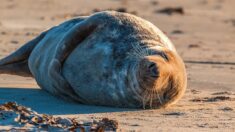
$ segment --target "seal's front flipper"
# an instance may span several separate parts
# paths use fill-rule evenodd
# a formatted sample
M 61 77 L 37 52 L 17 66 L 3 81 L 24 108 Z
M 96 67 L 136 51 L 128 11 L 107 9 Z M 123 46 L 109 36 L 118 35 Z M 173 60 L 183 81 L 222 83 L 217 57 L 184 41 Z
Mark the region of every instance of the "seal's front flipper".
M 0 74 L 8 74 L 17 75 L 21 76 L 32 77 L 32 75 L 29 69 L 28 64 L 28 60 L 29 56 L 34 48 L 43 37 L 45 36 L 46 32 L 43 33 L 34 39 L 30 41 L 13 53 L 6 57 L 0 60 Z
M 49 66 L 49 71 L 48 71 L 50 79 L 51 80 L 54 87 L 56 89 L 62 94 L 64 94 L 65 98 L 67 95 L 68 97 L 78 101 L 81 101 L 77 98 L 77 94 L 74 91 L 70 85 L 64 78 L 61 72 L 62 66 L 64 61 L 67 57 L 76 47 L 78 45 L 83 41 L 95 30 L 99 23 L 97 22 L 99 21 L 92 20 L 88 18 L 88 19 L 85 20 L 73 26 L 70 31 L 68 31 L 58 44 L 56 48 L 55 54 Z

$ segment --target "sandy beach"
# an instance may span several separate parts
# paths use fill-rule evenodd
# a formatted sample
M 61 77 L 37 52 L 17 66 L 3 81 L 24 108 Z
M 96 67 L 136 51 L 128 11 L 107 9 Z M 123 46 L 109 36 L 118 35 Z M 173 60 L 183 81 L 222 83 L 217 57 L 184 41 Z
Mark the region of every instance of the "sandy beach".
M 178 52 L 185 62 L 188 78 L 188 84 L 186 92 L 182 99 L 176 104 L 167 109 L 145 110 L 128 109 L 85 105 L 64 101 L 47 93 L 39 88 L 34 79 L 32 78 L 1 74 L 0 77 L 0 104 L 11 101 L 30 108 L 40 114 L 49 114 L 56 117 L 71 118 L 76 118 L 83 121 L 98 120 L 106 117 L 119 121 L 118 131 L 220 131 L 235 131 L 235 29 L 235 1 L 229 0 L 127 0 L 67 0 L 66 2 L 62 0 L 1 0 L 0 9 L 0 59 L 11 53 L 36 36 L 43 31 L 64 21 L 80 15 L 88 15 L 98 11 L 107 10 L 113 10 L 122 11 L 134 14 L 150 21 L 164 32 L 171 40 L 174 44 Z M 2 123 L 0 114 L 0 130 L 8 130 L 17 126 L 10 123 Z M 164 10 L 168 8 L 180 10 L 171 12 Z

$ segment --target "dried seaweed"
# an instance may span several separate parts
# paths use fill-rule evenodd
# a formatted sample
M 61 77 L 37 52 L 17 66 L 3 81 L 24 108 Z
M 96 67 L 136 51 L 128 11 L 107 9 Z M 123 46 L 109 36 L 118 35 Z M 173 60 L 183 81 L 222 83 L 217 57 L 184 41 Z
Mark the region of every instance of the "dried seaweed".
M 10 112 L 12 113 L 10 114 L 14 113 L 18 116 L 13 120 L 20 125 L 19 126 L 23 124 L 25 126 L 33 126 L 34 130 L 43 130 L 47 131 L 54 130 L 56 131 L 60 130 L 67 131 L 96 131 L 100 132 L 105 131 L 116 131 L 118 128 L 118 122 L 115 120 L 111 120 L 107 118 L 103 118 L 102 120 L 97 121 L 95 120 L 90 122 L 86 122 L 80 121 L 74 118 L 68 118 L 54 117 L 50 115 L 43 114 L 39 114 L 31 109 L 17 104 L 18 103 L 12 102 L 7 102 L 7 103 L 0 105 L 0 122 L 4 122 L 8 116 L 5 115 Z M 13 128 L 8 131 L 21 130 L 27 130 L 28 132 L 28 129 L 22 128 Z

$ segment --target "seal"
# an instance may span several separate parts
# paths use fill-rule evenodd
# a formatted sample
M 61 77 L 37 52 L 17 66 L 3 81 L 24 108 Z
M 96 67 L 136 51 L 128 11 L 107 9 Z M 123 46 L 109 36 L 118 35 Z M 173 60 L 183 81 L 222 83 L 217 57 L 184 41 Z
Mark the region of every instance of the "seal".
M 187 83 L 186 73 L 184 63 L 176 51 L 175 48 L 168 38 L 156 27 L 151 23 L 134 15 L 112 11 L 104 11 L 88 16 L 75 18 L 67 21 L 44 32 L 34 39 L 30 41 L 9 56 L 0 60 L 0 73 L 12 74 L 23 76 L 30 76 L 34 77 L 40 87 L 52 94 L 68 100 L 71 100 L 86 104 L 120 107 L 131 108 L 156 108 L 165 107 L 175 103 L 181 98 L 185 91 Z

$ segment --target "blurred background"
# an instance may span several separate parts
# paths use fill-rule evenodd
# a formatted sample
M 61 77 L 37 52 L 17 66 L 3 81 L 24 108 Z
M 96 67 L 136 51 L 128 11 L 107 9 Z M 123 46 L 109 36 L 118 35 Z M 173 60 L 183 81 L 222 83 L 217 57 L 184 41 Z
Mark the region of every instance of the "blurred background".
M 17 49 L 25 43 L 35 37 L 43 31 L 74 17 L 84 15 L 88 15 L 105 10 L 114 10 L 133 14 L 143 18 L 151 22 L 164 32 L 174 44 L 178 52 L 185 62 L 188 76 L 188 86 L 185 96 L 172 108 L 166 110 L 126 112 L 98 114 L 84 115 L 76 115 L 85 118 L 95 117 L 96 118 L 103 116 L 118 119 L 120 126 L 128 130 L 142 130 L 159 129 L 165 131 L 186 130 L 200 130 L 211 131 L 213 130 L 220 131 L 228 130 L 235 131 L 235 115 L 234 111 L 235 107 L 235 0 L 0 0 L 0 58 L 4 57 Z M 32 108 L 40 113 L 59 114 L 64 113 L 64 117 L 70 114 L 92 111 L 106 112 L 110 111 L 109 109 L 78 105 L 72 105 L 67 102 L 56 101 L 44 93 L 39 93 L 39 88 L 35 82 L 34 79 L 8 75 L 0 75 L 0 101 L 14 100 L 22 104 Z M 35 91 L 30 89 L 38 89 Z M 15 88 L 11 90 L 8 88 Z

